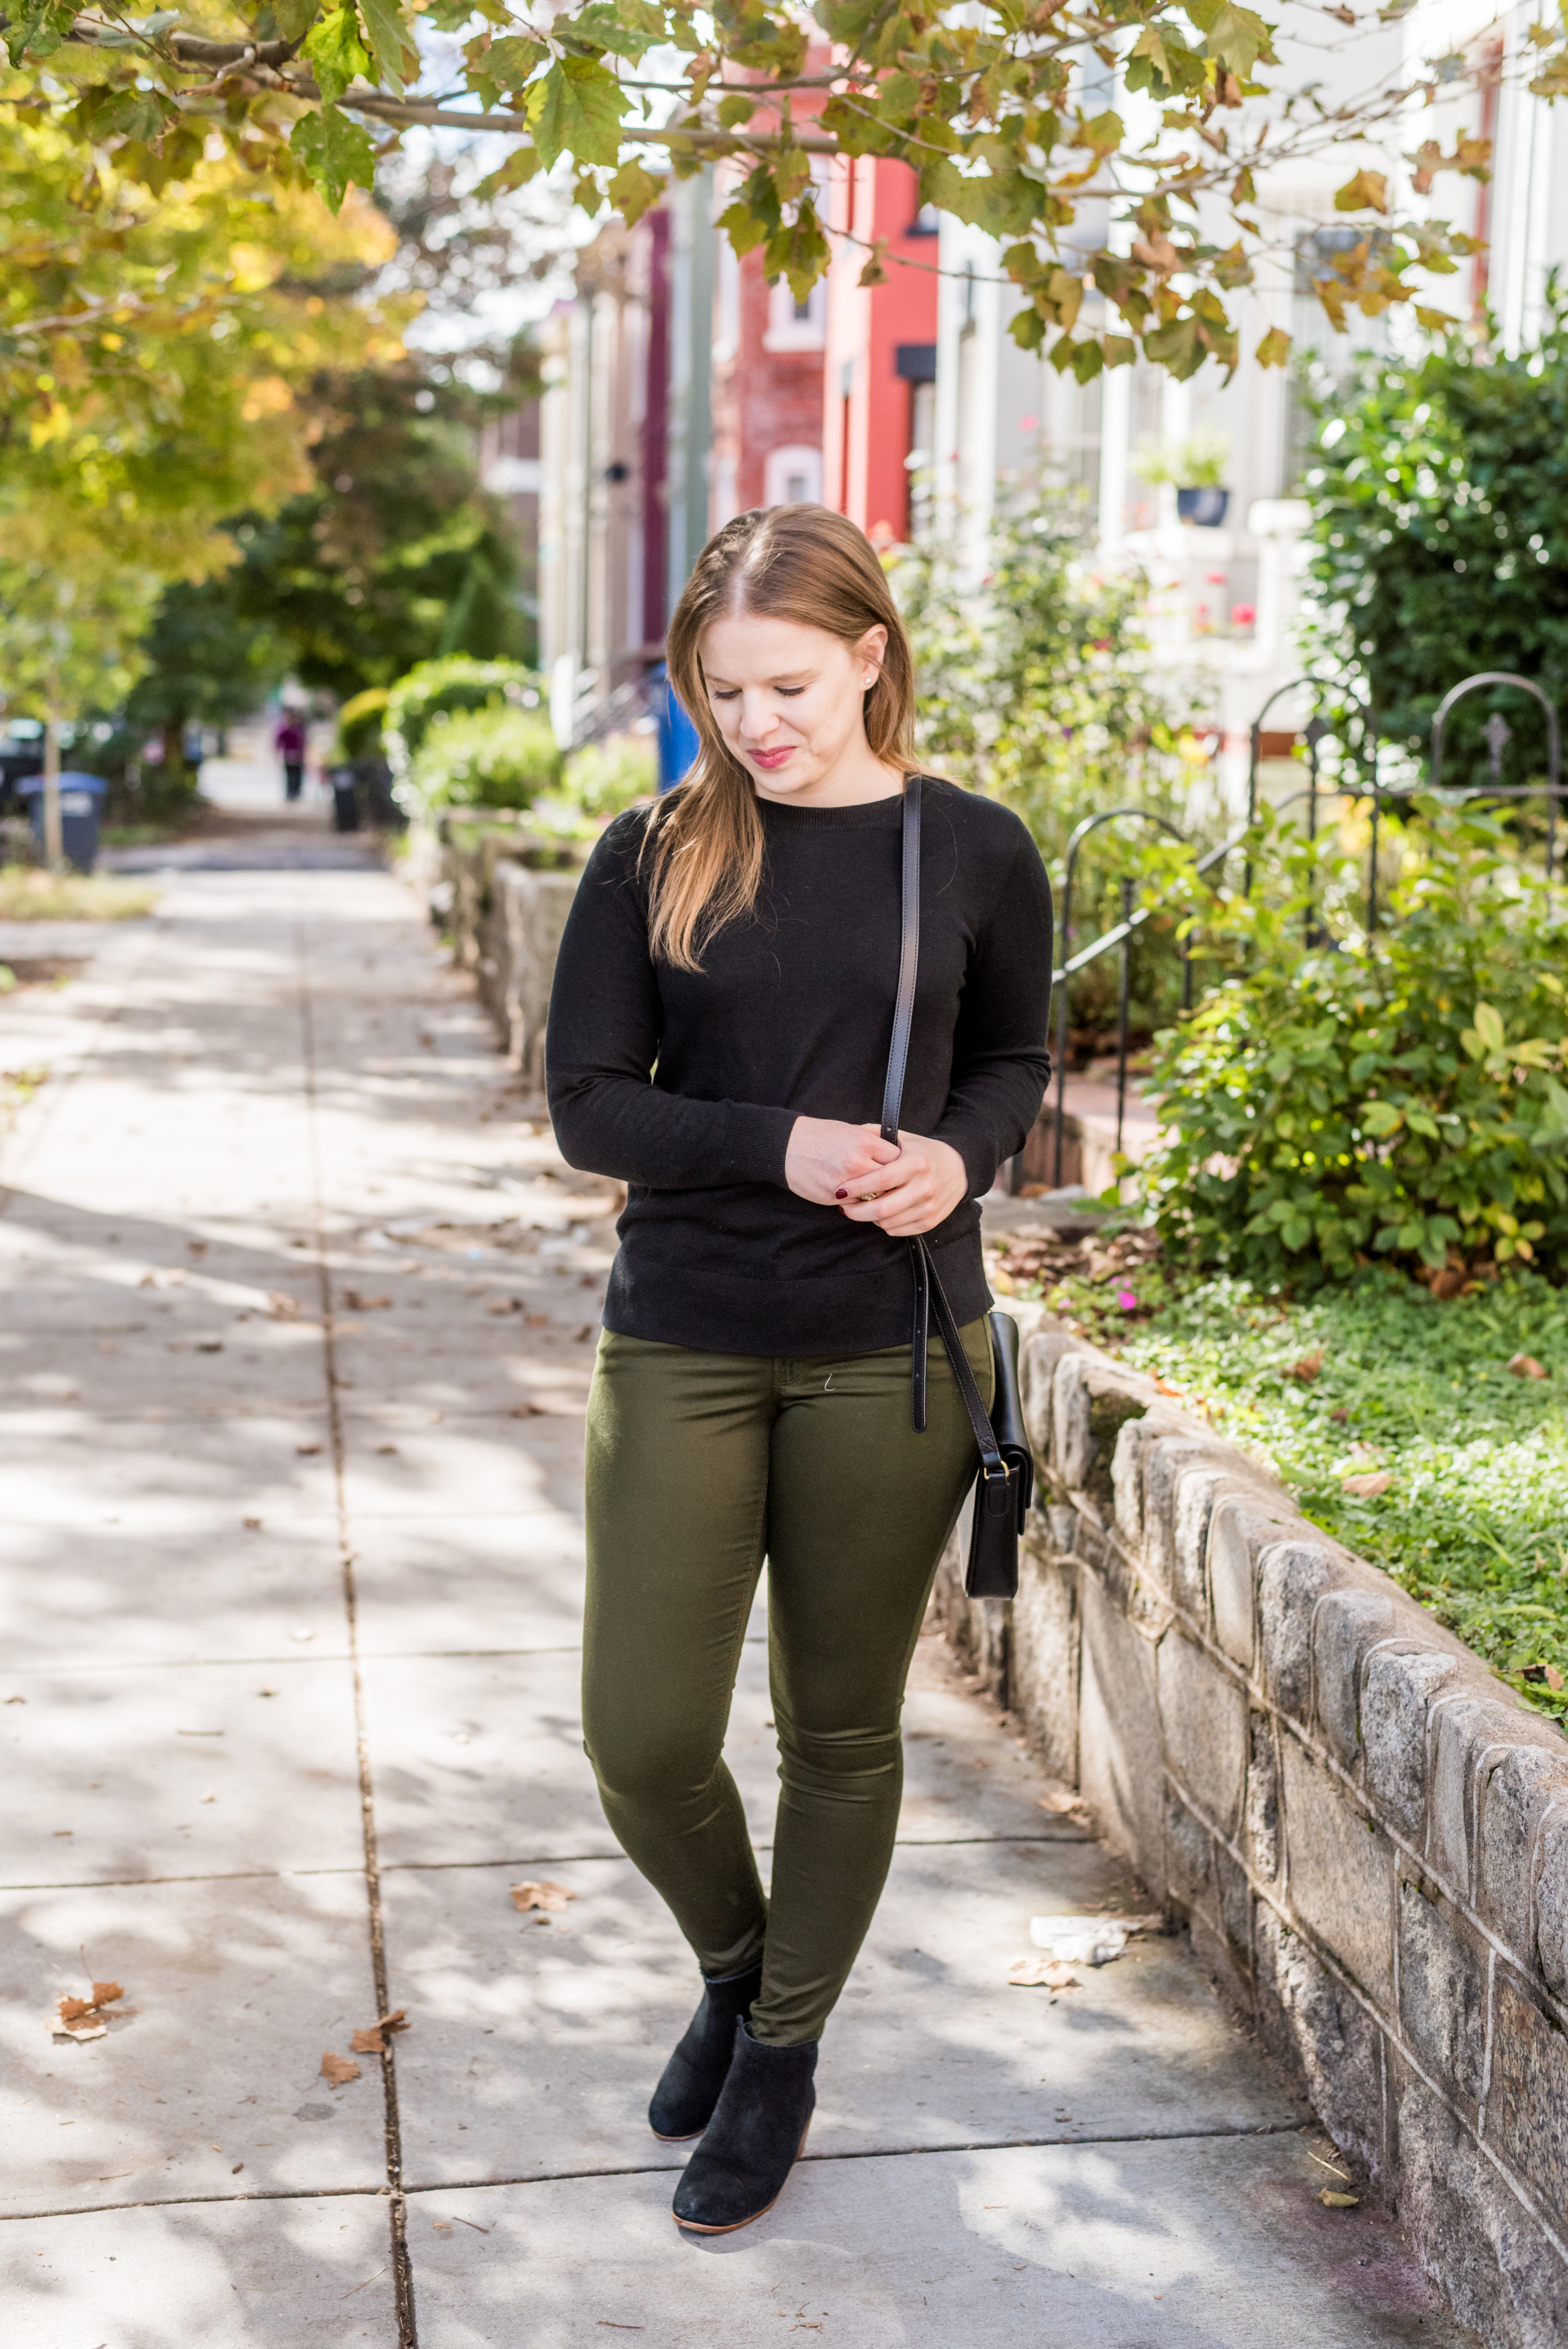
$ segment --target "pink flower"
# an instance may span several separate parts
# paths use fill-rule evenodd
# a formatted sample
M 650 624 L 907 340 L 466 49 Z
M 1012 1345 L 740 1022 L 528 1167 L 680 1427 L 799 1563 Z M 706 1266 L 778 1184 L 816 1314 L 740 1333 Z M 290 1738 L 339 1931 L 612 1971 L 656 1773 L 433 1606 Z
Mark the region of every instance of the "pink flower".
M 1137 1309 L 1138 1302 L 1135 1293 L 1129 1289 L 1123 1288 L 1117 1293 L 1116 1303 L 1124 1310 Z
M 1255 607 L 1250 604 L 1239 603 L 1233 606 L 1231 617 L 1233 625 L 1239 626 L 1251 626 L 1254 625 L 1256 616 Z

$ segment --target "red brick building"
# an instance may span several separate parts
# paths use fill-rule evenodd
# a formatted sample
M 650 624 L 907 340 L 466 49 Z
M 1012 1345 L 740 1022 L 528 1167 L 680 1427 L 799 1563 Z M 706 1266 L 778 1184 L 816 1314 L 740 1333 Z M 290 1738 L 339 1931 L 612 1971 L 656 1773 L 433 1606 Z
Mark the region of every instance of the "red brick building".
M 937 216 L 920 206 L 916 174 L 902 162 L 869 157 L 836 166 L 830 184 L 827 217 L 835 234 L 828 289 L 822 438 L 824 502 L 856 521 L 879 543 L 900 542 L 911 536 L 911 481 L 924 468 L 911 456 L 923 451 L 928 467 L 933 443 L 937 326 Z M 872 289 L 858 283 L 873 243 L 887 239 L 887 282 Z

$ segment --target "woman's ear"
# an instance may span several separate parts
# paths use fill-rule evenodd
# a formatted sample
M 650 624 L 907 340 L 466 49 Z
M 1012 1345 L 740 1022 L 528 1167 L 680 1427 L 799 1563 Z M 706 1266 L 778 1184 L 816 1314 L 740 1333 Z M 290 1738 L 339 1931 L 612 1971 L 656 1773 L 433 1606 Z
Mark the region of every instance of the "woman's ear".
M 855 657 L 862 665 L 861 688 L 869 690 L 878 681 L 887 649 L 889 633 L 885 624 L 877 624 L 866 631 L 854 647 Z

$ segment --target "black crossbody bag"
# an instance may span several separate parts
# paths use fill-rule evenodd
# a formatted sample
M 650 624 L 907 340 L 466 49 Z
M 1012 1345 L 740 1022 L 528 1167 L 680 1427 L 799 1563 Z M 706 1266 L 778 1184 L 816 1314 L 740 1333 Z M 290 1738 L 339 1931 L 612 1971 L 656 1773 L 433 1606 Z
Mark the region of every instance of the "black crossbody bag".
M 1018 1585 L 1018 1540 L 1033 1493 L 1033 1461 L 1023 1414 L 1018 1368 L 1018 1330 L 1013 1317 L 994 1308 L 986 1318 L 995 1379 L 993 1408 L 988 1414 L 962 1344 L 961 1334 L 923 1237 L 908 1241 L 915 1292 L 912 1358 L 912 1418 L 916 1433 L 926 1427 L 926 1370 L 930 1319 L 933 1311 L 975 1433 L 981 1462 L 975 1498 L 965 1589 L 971 1598 L 1012 1598 Z M 903 796 L 901 957 L 897 995 L 881 1123 L 882 1138 L 896 1146 L 914 1003 L 919 949 L 921 828 L 921 777 L 907 778 Z

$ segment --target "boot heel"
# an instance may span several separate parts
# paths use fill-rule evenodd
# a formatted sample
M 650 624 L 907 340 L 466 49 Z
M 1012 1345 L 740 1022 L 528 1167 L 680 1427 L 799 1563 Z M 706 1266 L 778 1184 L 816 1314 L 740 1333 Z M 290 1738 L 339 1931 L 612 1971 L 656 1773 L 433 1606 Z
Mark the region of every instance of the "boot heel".
M 754 2222 L 774 2206 L 805 2146 L 815 2104 L 813 2078 L 818 2052 L 816 2043 L 778 2047 L 754 2040 L 743 2020 L 736 2027 L 734 2055 L 708 2128 L 683 2174 L 672 2204 L 675 2222 L 692 2232 L 730 2232 Z

